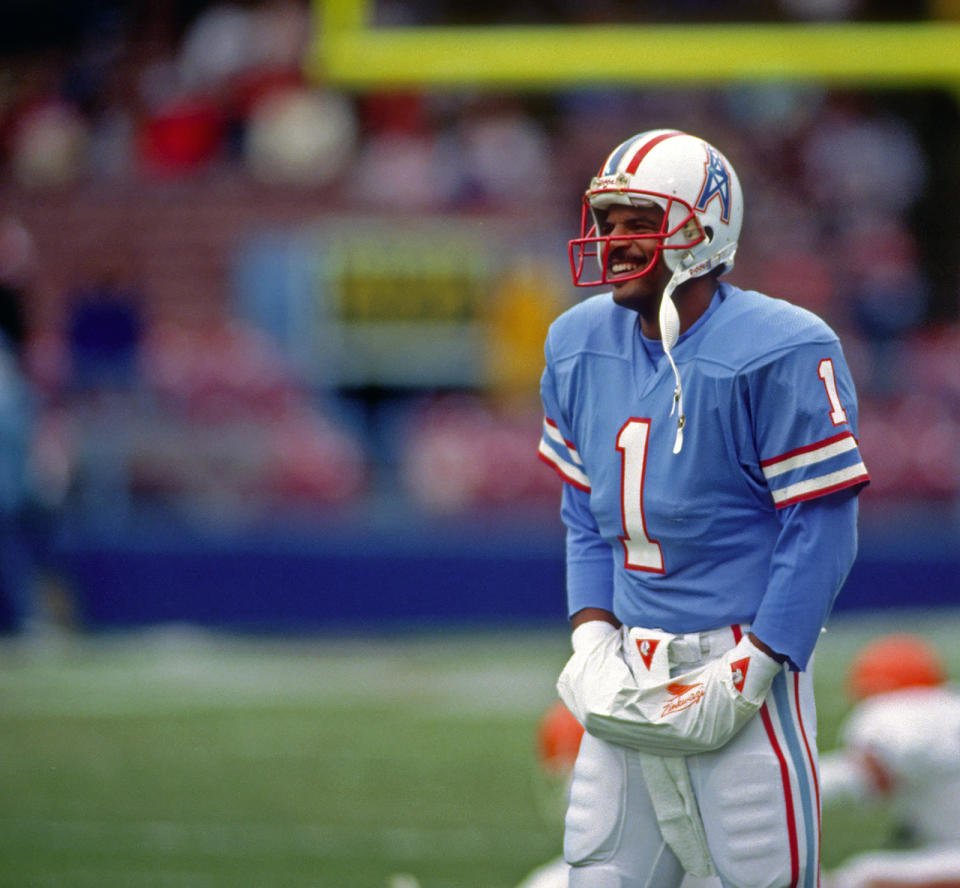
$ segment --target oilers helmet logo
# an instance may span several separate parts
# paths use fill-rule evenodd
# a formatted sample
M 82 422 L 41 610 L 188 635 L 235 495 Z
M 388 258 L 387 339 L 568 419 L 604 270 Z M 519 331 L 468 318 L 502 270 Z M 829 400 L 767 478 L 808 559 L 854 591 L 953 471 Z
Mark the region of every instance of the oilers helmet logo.
M 706 145 L 707 157 L 704 180 L 700 193 L 695 204 L 694 209 L 701 212 L 705 211 L 711 200 L 719 199 L 721 207 L 720 218 L 727 224 L 730 218 L 731 200 L 730 174 L 722 157 L 712 146 Z

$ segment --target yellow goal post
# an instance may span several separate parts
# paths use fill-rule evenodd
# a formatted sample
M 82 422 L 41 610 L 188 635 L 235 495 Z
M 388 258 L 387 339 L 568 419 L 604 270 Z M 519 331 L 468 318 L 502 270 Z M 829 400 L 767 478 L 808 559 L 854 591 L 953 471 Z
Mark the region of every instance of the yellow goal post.
M 306 68 L 313 79 L 331 86 L 359 92 L 387 88 L 475 88 L 525 90 L 661 84 L 689 85 L 760 81 L 810 81 L 862 87 L 955 86 L 960 83 L 960 22 L 943 20 L 891 23 L 627 24 L 471 26 L 375 26 L 372 22 L 373 0 L 313 0 L 314 22 Z

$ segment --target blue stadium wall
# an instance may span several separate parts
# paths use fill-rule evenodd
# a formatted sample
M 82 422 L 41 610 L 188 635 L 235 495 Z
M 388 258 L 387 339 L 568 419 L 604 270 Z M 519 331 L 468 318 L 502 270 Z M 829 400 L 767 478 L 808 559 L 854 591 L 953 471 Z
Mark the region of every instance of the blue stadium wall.
M 564 620 L 562 534 L 556 527 L 534 527 L 528 522 L 421 523 L 415 527 L 330 528 L 212 536 L 158 528 L 141 529 L 101 536 L 66 536 L 58 546 L 57 563 L 72 587 L 79 623 L 91 631 L 176 622 L 241 631 L 308 632 L 349 629 L 363 632 L 508 622 L 558 623 Z M 901 530 L 863 532 L 859 557 L 837 602 L 837 610 L 960 605 L 960 547 L 956 531 L 950 526 L 924 526 L 905 533 Z

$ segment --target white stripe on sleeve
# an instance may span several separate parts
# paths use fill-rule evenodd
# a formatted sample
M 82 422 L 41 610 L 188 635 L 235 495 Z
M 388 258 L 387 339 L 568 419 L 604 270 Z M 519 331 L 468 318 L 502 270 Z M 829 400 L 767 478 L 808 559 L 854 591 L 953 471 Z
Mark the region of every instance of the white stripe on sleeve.
M 859 462 L 853 465 L 840 470 L 785 486 L 771 491 L 775 505 L 779 506 L 810 498 L 849 486 L 862 480 L 866 481 L 869 477 L 864 462 Z
M 575 447 L 564 439 L 558 427 L 548 419 L 545 419 L 543 424 L 546 435 L 552 440 L 561 445 L 569 452 L 572 461 L 579 466 L 583 465 L 582 461 Z
M 768 480 L 786 472 L 812 465 L 857 448 L 857 442 L 853 436 L 849 435 L 841 439 L 809 451 L 798 454 L 769 464 L 762 467 L 763 474 Z
M 551 466 L 565 479 L 588 491 L 591 489 L 589 478 L 582 469 L 563 459 L 541 438 L 538 450 L 540 457 Z

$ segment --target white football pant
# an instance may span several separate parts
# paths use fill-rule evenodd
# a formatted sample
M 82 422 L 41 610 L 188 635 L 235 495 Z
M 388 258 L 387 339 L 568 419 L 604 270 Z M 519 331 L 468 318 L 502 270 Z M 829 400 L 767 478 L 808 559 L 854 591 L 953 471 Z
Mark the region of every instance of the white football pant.
M 797 673 L 784 670 L 775 678 L 768 697 L 756 716 L 723 748 L 686 758 L 713 863 L 725 888 L 817 888 L 820 850 L 820 802 L 817 781 L 816 724 L 811 672 Z M 662 836 L 643 777 L 639 754 L 585 733 L 573 774 L 564 837 L 564 857 L 571 866 L 569 888 L 680 888 L 684 870 Z M 733 629 L 700 634 L 705 663 L 735 646 Z

